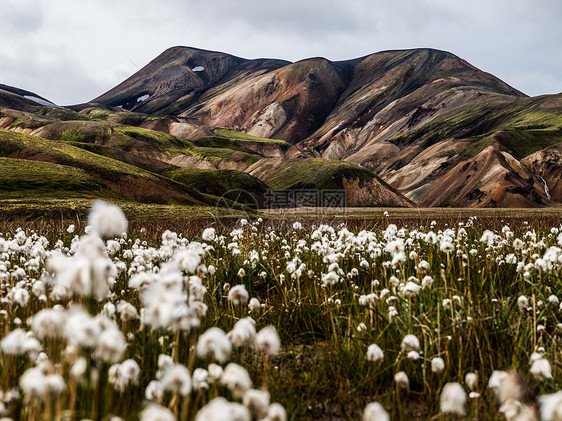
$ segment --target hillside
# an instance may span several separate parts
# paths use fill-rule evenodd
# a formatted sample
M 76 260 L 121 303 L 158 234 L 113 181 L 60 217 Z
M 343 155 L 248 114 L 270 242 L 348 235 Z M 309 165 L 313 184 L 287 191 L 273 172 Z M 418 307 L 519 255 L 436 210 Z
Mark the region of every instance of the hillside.
M 310 58 L 295 63 L 274 59 L 245 59 L 222 53 L 184 47 L 172 47 L 122 83 L 92 101 L 66 109 L 41 106 L 29 97 L 44 99 L 21 89 L 0 86 L 0 128 L 56 141 L 153 173 L 173 184 L 181 180 L 200 193 L 222 196 L 226 192 L 222 181 L 226 173 L 209 174 L 202 171 L 238 171 L 258 178 L 250 182 L 244 175 L 229 178 L 251 187 L 262 205 L 267 188 L 291 189 L 324 186 L 355 192 L 353 205 L 372 206 L 536 207 L 562 205 L 560 146 L 562 139 L 562 94 L 531 98 L 453 54 L 433 49 L 386 51 L 351 60 L 334 62 L 323 58 Z
M 562 141 L 562 100 L 560 95 L 530 98 L 492 75 L 478 69 L 451 53 L 429 49 L 386 51 L 351 60 L 334 62 L 321 58 L 314 58 L 292 63 L 275 60 L 247 60 L 223 54 L 184 47 L 175 47 L 168 50 L 125 82 L 93 101 L 112 106 L 121 105 L 157 115 L 161 112 L 171 113 L 184 120 L 173 128 L 178 135 L 180 125 L 188 136 L 201 135 L 206 127 L 221 127 L 265 138 L 282 139 L 293 145 L 283 152 L 282 160 L 317 158 L 350 162 L 370 170 L 414 202 L 425 206 L 553 206 L 558 197 L 546 193 L 542 179 L 555 190 L 557 166 L 548 173 L 538 173 L 544 154 L 537 153 Z M 441 185 L 454 176 L 467 160 L 475 160 L 480 166 L 477 173 L 464 175 L 471 179 L 468 191 L 449 191 Z M 506 182 L 479 180 L 499 166 Z M 144 95 L 146 100 L 123 104 L 123 98 L 140 98 Z M 495 184 L 484 189 L 480 188 L 484 182 Z M 172 133 L 172 128 L 161 126 L 162 130 Z M 529 154 L 536 158 L 530 167 Z
M 257 137 L 241 132 L 216 128 L 206 128 L 207 136 L 190 139 L 185 139 L 147 128 L 167 125 L 173 118 L 159 118 L 148 115 L 110 109 L 86 108 L 79 113 L 68 109 L 31 106 L 28 111 L 0 108 L 0 199 L 27 197 L 58 198 L 64 197 L 83 198 L 100 197 L 145 203 L 226 206 L 230 208 L 244 205 L 254 208 L 267 206 L 267 196 L 272 190 L 271 186 L 245 171 L 258 164 L 283 155 L 289 146 L 286 141 Z M 390 188 L 377 182 L 376 176 L 366 169 L 360 169 L 361 177 L 353 172 L 347 173 L 330 187 L 340 190 L 366 177 L 377 185 L 373 192 L 361 200 L 364 205 L 369 206 L 410 204 L 406 199 L 396 200 Z M 327 165 L 332 161 L 319 160 Z

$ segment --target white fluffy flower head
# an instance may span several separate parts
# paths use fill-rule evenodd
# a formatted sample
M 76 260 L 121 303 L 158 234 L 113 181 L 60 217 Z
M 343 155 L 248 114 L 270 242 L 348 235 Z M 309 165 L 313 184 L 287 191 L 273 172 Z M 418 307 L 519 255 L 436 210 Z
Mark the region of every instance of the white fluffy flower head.
M 99 236 L 106 238 L 117 236 L 120 236 L 127 231 L 128 222 L 122 210 L 117 205 L 113 205 L 101 200 L 98 200 L 93 203 L 88 219 L 88 223 Z

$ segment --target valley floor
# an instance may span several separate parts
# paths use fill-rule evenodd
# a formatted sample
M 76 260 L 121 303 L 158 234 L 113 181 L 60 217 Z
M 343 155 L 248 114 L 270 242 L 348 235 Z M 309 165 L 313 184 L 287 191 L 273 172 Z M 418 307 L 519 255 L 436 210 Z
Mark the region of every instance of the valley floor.
M 500 419 L 499 412 L 514 404 L 521 411 L 562 409 L 562 397 L 552 394 L 562 387 L 560 284 L 562 277 L 562 209 L 443 209 L 351 208 L 342 212 L 302 209 L 283 213 L 162 205 L 119 204 L 128 218 L 128 225 L 107 210 L 103 218 L 90 213 L 91 200 L 51 200 L 13 199 L 0 201 L 1 297 L 1 413 L 16 419 L 106 418 L 149 421 L 157 412 L 164 420 L 255 419 L 271 421 L 300 420 L 380 420 L 364 408 L 377 401 L 393 420 L 441 419 L 443 413 L 457 414 L 459 419 Z M 115 268 L 89 279 L 80 268 L 91 264 L 94 275 L 101 262 Z M 78 334 L 86 323 L 100 339 L 95 343 Z M 451 404 L 443 390 L 450 383 L 457 393 Z M 32 375 L 53 383 L 52 390 L 30 380 Z M 96 284 L 89 294 L 82 282 Z M 94 228 L 93 235 L 85 235 L 86 224 Z M 214 362 L 225 367 L 222 375 Z M 235 411 L 246 415 L 234 419 Z M 23 339 L 26 347 L 15 346 Z

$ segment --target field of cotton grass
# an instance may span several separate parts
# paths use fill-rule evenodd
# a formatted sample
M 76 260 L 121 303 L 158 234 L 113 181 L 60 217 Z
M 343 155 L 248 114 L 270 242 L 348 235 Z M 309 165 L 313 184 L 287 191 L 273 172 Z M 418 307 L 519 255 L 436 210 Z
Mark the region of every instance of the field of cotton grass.
M 33 224 L 5 225 L 0 237 L 0 333 L 1 337 L 0 418 L 16 420 L 116 420 L 276 421 L 314 419 L 341 420 L 463 419 L 562 420 L 562 306 L 562 228 L 560 218 L 500 220 L 474 217 L 452 221 L 391 221 L 387 215 L 361 223 L 242 220 L 224 225 L 194 223 L 184 230 L 171 227 L 130 224 L 117 206 L 96 201 L 85 226 L 61 223 L 34 228 Z

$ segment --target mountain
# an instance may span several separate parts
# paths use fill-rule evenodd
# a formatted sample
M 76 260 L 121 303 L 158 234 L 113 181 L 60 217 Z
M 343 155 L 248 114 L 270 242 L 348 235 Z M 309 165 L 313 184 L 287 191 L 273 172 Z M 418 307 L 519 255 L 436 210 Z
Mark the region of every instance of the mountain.
M 57 107 L 54 103 L 32 92 L 6 85 L 0 83 L 0 107 L 22 110 L 29 110 L 38 105 L 41 105 L 51 107 Z
M 271 206 L 272 187 L 245 170 L 262 161 L 283 156 L 288 146 L 288 142 L 256 137 L 240 132 L 221 129 L 208 130 L 207 136 L 190 139 L 181 138 L 151 128 L 169 127 L 182 121 L 171 117 L 159 118 L 144 114 L 127 112 L 115 107 L 82 107 L 81 113 L 69 109 L 28 105 L 24 110 L 0 107 L 0 198 L 28 197 L 57 198 L 62 197 L 85 198 L 100 197 L 144 203 L 172 203 L 190 205 L 236 206 L 243 205 L 253 208 Z M 319 159 L 305 168 L 313 168 L 315 185 L 345 190 L 351 204 L 363 205 L 412 206 L 411 202 L 382 182 L 370 171 L 352 164 Z M 300 187 L 292 184 L 280 188 L 288 195 Z
M 349 206 L 537 207 L 562 205 L 562 94 L 530 98 L 491 74 L 482 71 L 452 53 L 431 49 L 387 51 L 340 62 L 315 57 L 294 63 L 275 59 L 244 59 L 233 55 L 185 47 L 172 47 L 122 83 L 92 101 L 62 110 L 14 101 L 0 108 L 0 128 L 55 140 L 126 163 L 215 198 L 226 194 L 236 184 L 251 191 L 260 206 L 265 205 L 268 188 L 287 191 L 335 189 L 345 190 Z M 29 101 L 29 94 L 3 90 L 21 101 Z
M 91 102 L 154 114 L 172 114 L 184 122 L 159 129 L 178 135 L 198 136 L 213 128 L 235 130 L 263 138 L 282 139 L 292 145 L 279 157 L 267 157 L 256 165 L 263 168 L 267 159 L 276 169 L 280 161 L 315 158 L 348 162 L 370 170 L 419 206 L 475 206 L 482 207 L 551 206 L 560 201 L 559 196 L 547 190 L 558 191 L 559 153 L 558 145 L 562 140 L 562 95 L 553 95 L 530 98 L 489 73 L 484 72 L 451 53 L 430 49 L 386 51 L 351 60 L 334 62 L 321 58 L 312 58 L 293 63 L 270 59 L 248 60 L 225 54 L 184 47 L 175 47 L 168 50 L 124 82 Z M 261 172 L 250 167 L 251 174 Z

